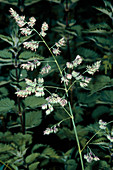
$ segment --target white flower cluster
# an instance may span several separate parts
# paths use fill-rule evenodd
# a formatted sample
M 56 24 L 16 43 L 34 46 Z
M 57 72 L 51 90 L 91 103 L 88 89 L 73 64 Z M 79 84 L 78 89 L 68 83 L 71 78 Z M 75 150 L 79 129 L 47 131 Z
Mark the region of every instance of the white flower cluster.
M 37 48 L 38 50 L 39 44 L 39 42 L 35 41 L 31 40 L 33 41 L 25 42 L 23 43 L 24 47 L 24 48 L 29 49 L 29 48 L 33 51 L 34 50 L 35 52 Z
M 59 129 L 55 126 L 54 126 L 50 128 L 46 128 L 45 132 L 44 130 L 44 135 L 49 135 L 51 133 L 56 133 L 58 130 Z
M 11 17 L 12 15 L 19 27 L 23 27 L 26 23 L 25 20 L 25 16 L 19 16 L 16 11 L 14 11 L 11 7 L 9 11 L 11 13 Z
M 20 90 L 16 92 L 17 96 L 20 97 L 28 97 L 26 96 L 33 94 L 31 93 L 35 93 L 36 98 L 37 97 L 40 97 L 45 95 L 44 91 L 43 82 L 44 84 L 44 79 L 42 78 L 38 78 L 38 85 L 35 78 L 34 81 L 27 79 L 25 79 L 27 85 L 28 85 L 25 90 Z
M 105 122 L 101 120 L 99 120 L 99 128 L 102 129 L 106 129 L 107 122 Z
M 26 36 L 31 34 L 32 32 L 33 31 L 29 28 L 28 27 L 24 28 L 20 28 L 21 32 L 21 34 L 22 34 Z
M 43 74 L 41 75 L 49 73 L 50 69 L 51 71 L 51 66 L 48 64 L 42 68 L 40 74 Z
M 47 36 L 46 35 L 45 31 L 49 30 L 48 29 L 48 25 L 45 21 L 42 25 L 40 35 L 43 37 Z
M 21 64 L 21 66 L 20 67 L 24 69 L 33 71 L 37 66 L 40 66 L 41 62 L 37 60 L 34 60 L 33 64 L 32 62 L 29 62 L 25 64 Z
M 69 80 L 73 79 L 71 78 L 75 78 L 74 82 L 75 81 L 79 81 L 80 82 L 80 86 L 83 88 L 88 86 L 88 85 L 91 80 L 91 78 L 85 77 L 84 76 L 79 73 L 81 72 L 77 72 L 73 70 L 74 68 L 75 67 L 76 67 L 82 63 L 82 57 L 78 55 L 77 55 L 74 61 L 70 62 L 67 62 L 66 65 L 67 69 L 70 69 L 71 73 L 65 73 L 65 76 L 62 76 L 61 79 L 61 83 L 63 82 L 67 85 L 69 84 Z M 94 74 L 97 70 L 98 72 L 98 70 L 100 66 L 101 61 L 98 61 L 91 66 L 87 66 L 86 71 L 84 72 L 88 72 L 90 74 Z
M 52 93 L 54 94 L 50 94 L 52 95 L 46 98 L 46 99 L 48 102 L 49 103 L 53 104 L 58 103 L 59 104 L 63 107 L 67 104 L 67 100 L 62 98 L 57 95 L 59 94 Z
M 93 75 L 96 71 L 99 71 L 99 66 L 100 68 L 101 61 L 99 61 L 95 62 L 92 66 L 87 66 L 87 69 L 86 70 L 88 73 Z
M 36 19 L 34 17 L 30 17 L 32 18 L 29 18 L 29 22 L 26 23 L 31 27 L 33 27 L 35 25 Z
M 91 152 L 89 154 L 88 152 L 85 156 L 84 154 L 84 160 L 85 158 L 87 162 L 91 163 L 93 160 L 96 161 L 101 160 Z
M 58 48 L 53 48 L 52 46 L 53 52 L 53 54 L 57 55 L 55 56 L 60 55 L 61 50 L 60 52 L 59 48 L 65 45 L 65 41 L 64 37 L 62 38 L 56 43 L 55 42 L 55 46 Z
M 52 105 L 48 103 L 49 104 L 43 104 L 42 107 L 43 110 L 48 109 L 46 111 L 46 115 L 49 115 L 54 109 Z

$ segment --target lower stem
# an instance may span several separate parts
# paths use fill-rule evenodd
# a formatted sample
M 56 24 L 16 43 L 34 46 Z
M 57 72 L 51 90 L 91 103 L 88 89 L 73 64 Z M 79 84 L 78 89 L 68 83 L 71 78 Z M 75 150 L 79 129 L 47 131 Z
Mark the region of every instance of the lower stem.
M 69 103 L 70 113 L 72 117 L 71 116 L 73 126 L 76 139 L 78 147 L 79 154 L 82 168 L 82 170 L 84 170 L 84 166 L 83 162 L 82 155 L 80 147 L 80 145 L 78 137 L 77 130 L 75 124 L 73 115 L 70 102 Z

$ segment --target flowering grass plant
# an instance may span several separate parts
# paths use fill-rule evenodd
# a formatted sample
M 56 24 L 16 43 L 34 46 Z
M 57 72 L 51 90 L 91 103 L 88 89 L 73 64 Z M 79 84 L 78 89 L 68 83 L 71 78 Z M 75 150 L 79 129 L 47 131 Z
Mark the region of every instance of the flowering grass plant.
M 0 168 L 16 169 L 37 170 L 37 169 L 46 170 L 54 169 L 65 170 L 87 170 L 96 168 L 99 169 L 112 169 L 113 161 L 113 130 L 111 117 L 106 117 L 106 121 L 105 118 L 106 114 L 110 116 L 113 115 L 112 103 L 113 99 L 113 93 L 112 89 L 113 83 L 113 79 L 110 79 L 107 75 L 103 75 L 105 65 L 105 74 L 108 70 L 108 65 L 111 69 L 111 65 L 109 64 L 112 50 L 108 48 L 108 43 L 107 38 L 104 45 L 102 45 L 103 38 L 100 44 L 99 43 L 103 35 L 100 28 L 93 31 L 93 27 L 89 32 L 85 29 L 82 29 L 84 22 L 77 26 L 73 20 L 69 20 L 68 15 L 72 5 L 79 6 L 79 3 L 73 2 L 69 8 L 70 1 L 65 1 L 60 4 L 65 10 L 65 22 L 61 21 L 50 22 L 51 20 L 45 21 L 45 15 L 43 21 L 34 16 L 29 18 L 19 14 L 11 7 L 9 11 L 11 15 L 9 19 L 15 23 L 11 25 L 10 37 L 0 34 L 0 38 L 10 44 L 11 46 L 0 51 L 0 64 L 4 67 L 4 61 L 5 65 L 4 76 L 2 76 L 3 81 L 0 84 L 0 93 L 1 97 L 0 102 Z M 91 26 L 93 20 L 85 20 L 87 29 Z M 108 4 L 110 10 L 111 5 L 105 1 L 104 1 L 106 8 Z M 5 82 L 5 75 L 8 75 L 7 82 Z M 112 31 L 106 34 L 108 38 Z M 103 58 L 99 56 L 105 54 L 107 54 Z M 59 27 L 53 25 L 58 23 Z M 98 15 L 99 20 L 102 15 Z M 10 60 L 10 66 L 7 64 Z M 103 26 L 107 28 L 107 24 Z M 92 46 L 93 43 L 93 50 L 91 50 Z
M 38 82 L 35 78 L 34 81 L 32 81 L 28 79 L 25 80 L 27 85 L 26 89 L 17 91 L 16 93 L 18 97 L 26 97 L 31 94 L 34 93 L 36 97 L 40 97 L 45 95 L 45 92 L 49 93 L 49 95 L 51 95 L 46 98 L 47 103 L 41 106 L 43 110 L 46 110 L 46 115 L 48 115 L 53 112 L 54 112 L 54 104 L 59 104 L 66 113 L 67 113 L 68 117 L 67 119 L 71 118 L 73 126 L 75 135 L 75 137 L 77 142 L 80 158 L 82 170 L 84 170 L 83 160 L 82 156 L 82 152 L 81 152 L 79 140 L 75 123 L 75 119 L 72 110 L 71 104 L 69 100 L 67 98 L 69 95 L 69 90 L 74 86 L 76 82 L 79 82 L 81 87 L 87 87 L 91 79 L 83 75 L 79 72 L 75 71 L 76 67 L 80 65 L 83 61 L 83 59 L 81 56 L 77 55 L 74 61 L 66 63 L 65 69 L 61 70 L 59 63 L 57 61 L 56 56 L 60 54 L 62 52 L 58 49 L 65 45 L 66 41 L 66 38 L 62 38 L 51 47 L 49 47 L 43 37 L 45 37 L 47 33 L 46 32 L 49 28 L 48 24 L 45 21 L 42 25 L 40 34 L 32 27 L 35 25 L 36 19 L 33 17 L 29 18 L 29 22 L 25 21 L 25 16 L 20 16 L 11 8 L 10 7 L 10 12 L 12 16 L 13 17 L 20 28 L 21 34 L 25 35 L 26 36 L 30 35 L 33 31 L 37 33 L 42 41 L 44 43 L 50 52 L 59 70 L 59 72 L 61 79 L 61 83 L 63 83 L 62 88 L 64 93 L 63 97 L 61 97 L 57 94 L 53 93 L 50 92 L 50 87 L 48 91 L 48 88 L 44 86 L 44 80 L 42 76 L 47 73 L 51 70 L 51 66 L 48 64 L 44 66 L 39 74 Z M 33 40 L 28 42 L 23 42 L 24 48 L 29 49 L 29 48 L 33 51 L 37 51 L 40 43 L 41 41 L 36 41 Z M 88 66 L 87 65 L 86 70 L 83 74 L 87 72 L 88 73 L 92 75 L 97 71 L 99 71 L 99 69 L 101 61 L 97 61 L 92 66 Z M 33 69 L 34 69 L 42 63 L 36 60 L 32 63 L 21 64 L 21 68 L 33 71 Z M 57 125 L 55 125 L 50 128 L 48 128 L 44 131 L 44 135 L 48 135 L 51 133 L 55 133 L 60 129 L 55 126 Z M 84 158 L 88 160 L 89 163 L 92 159 L 97 161 L 99 158 L 95 156 L 90 156 L 93 155 L 91 151 L 88 155 L 84 155 Z M 62 122 L 67 120 L 65 120 L 65 119 L 60 122 L 58 122 L 57 126 L 59 126 Z M 65 108 L 66 105 L 69 109 Z M 68 68 L 70 70 L 70 74 L 68 70 Z M 67 70 L 68 72 L 65 71 Z

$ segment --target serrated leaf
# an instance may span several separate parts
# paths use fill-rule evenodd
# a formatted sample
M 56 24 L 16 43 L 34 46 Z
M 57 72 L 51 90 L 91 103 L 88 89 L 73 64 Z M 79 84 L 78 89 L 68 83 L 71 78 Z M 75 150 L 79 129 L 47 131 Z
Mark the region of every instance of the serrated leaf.
M 67 159 L 66 165 L 67 163 L 67 168 L 65 169 L 69 170 L 73 170 L 76 169 L 78 165 L 77 164 L 75 160 L 73 159 L 69 159 L 68 161 Z
M 106 113 L 106 114 L 110 112 L 110 109 L 106 106 L 98 106 L 92 113 L 92 115 L 93 119 L 97 119 L 102 115 Z
M 111 90 L 105 90 L 103 91 L 102 92 L 100 98 L 101 101 L 113 103 L 113 91 Z
M 18 45 L 20 46 L 23 42 L 24 42 L 31 38 L 31 37 L 35 35 L 33 34 L 34 35 L 24 36 L 19 39 Z
M 26 123 L 26 128 L 29 128 L 27 127 L 31 128 L 37 126 L 39 126 L 42 120 L 42 112 L 40 111 L 33 111 L 26 113 L 25 117 L 26 119 L 26 121 L 25 125 Z
M 110 86 L 108 87 L 112 86 L 112 84 L 111 80 L 109 76 L 101 75 L 100 75 L 95 78 L 95 82 L 91 81 L 89 84 L 88 88 L 91 90 L 91 94 L 92 94 L 105 88 L 108 86 Z
M 88 93 L 78 93 L 77 98 L 78 96 L 78 102 L 81 104 L 87 104 L 87 106 L 92 107 L 96 104 L 96 102 L 99 97 L 97 94 L 94 94 L 89 96 Z
M 12 45 L 13 47 L 13 42 L 11 37 L 0 34 L 0 38 L 5 41 Z
M 44 144 L 35 144 L 32 149 L 32 153 L 35 152 L 37 152 L 38 149 L 45 146 Z
M 4 50 L 0 50 L 0 58 L 5 59 L 11 59 L 12 57 L 12 53 L 5 49 Z
M 14 148 L 9 145 L 0 143 L 0 153 L 5 152 L 7 152 L 14 149 Z
M 45 148 L 41 154 L 41 156 L 46 157 L 47 155 L 49 159 L 51 156 L 51 158 L 55 158 L 58 159 L 59 157 L 57 153 L 56 153 L 54 149 L 48 146 L 49 147 Z
M 40 162 L 36 162 L 34 163 L 29 166 L 29 170 L 37 170 L 37 166 L 38 166 Z
M 26 157 L 26 163 L 30 163 L 29 164 L 35 161 L 36 159 L 40 154 L 41 153 L 32 153 L 32 154 Z
M 35 108 L 42 105 L 43 104 L 47 103 L 47 102 L 43 97 L 39 97 L 39 98 L 35 96 L 28 96 L 27 99 L 26 97 L 24 101 L 23 101 L 26 107 Z
M 74 131 L 67 128 L 68 127 L 62 127 L 64 128 L 60 129 L 61 130 L 57 132 L 57 135 L 61 138 L 59 139 L 63 139 L 68 138 L 70 140 L 74 140 L 75 139 L 74 135 Z
M 0 90 L 0 98 L 1 98 L 8 95 L 8 91 L 7 88 L 3 87 L 1 87 Z
M 5 114 L 7 112 L 11 111 L 11 109 L 12 109 L 16 106 L 13 104 L 15 104 L 14 100 L 10 100 L 9 98 L 4 98 L 0 100 L 0 113 Z
M 112 11 L 108 11 L 108 9 L 103 8 L 93 7 L 96 9 L 107 15 L 111 18 L 112 16 Z

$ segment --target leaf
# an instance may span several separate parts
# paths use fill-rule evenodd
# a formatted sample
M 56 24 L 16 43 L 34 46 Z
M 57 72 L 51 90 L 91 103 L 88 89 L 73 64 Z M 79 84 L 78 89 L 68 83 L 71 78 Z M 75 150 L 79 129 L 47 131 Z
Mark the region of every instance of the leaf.
M 5 152 L 7 152 L 14 149 L 14 148 L 9 145 L 0 143 L 0 153 Z
M 0 138 L 1 142 L 15 143 L 16 145 L 21 146 L 27 144 L 25 143 L 31 144 L 32 142 L 32 136 L 29 134 L 25 134 L 25 135 L 21 133 L 15 133 L 14 135 L 10 132 L 8 131 L 4 133 L 0 132 Z
M 26 128 L 31 128 L 37 126 L 39 126 L 42 120 L 42 112 L 40 111 L 33 111 L 26 113 L 25 118 L 26 118 L 26 122 L 25 125 L 26 123 Z
M 45 148 L 41 154 L 41 156 L 46 157 L 44 156 L 48 156 L 49 159 L 49 157 L 58 159 L 59 157 L 55 150 L 52 148 L 48 146 L 49 147 Z
M 35 152 L 37 152 L 38 149 L 45 146 L 44 144 L 35 144 L 32 149 L 32 153 Z
M 43 97 L 39 97 L 39 98 L 35 96 L 28 96 L 27 99 L 26 97 L 24 101 L 23 101 L 26 107 L 35 108 L 42 105 L 43 104 L 47 103 L 47 102 Z
M 24 42 L 29 39 L 33 36 L 34 36 L 34 34 L 32 35 L 20 37 L 18 44 L 19 46 Z
M 35 161 L 36 159 L 40 154 L 41 153 L 34 153 L 30 154 L 30 155 L 26 157 L 26 163 L 30 163 L 29 164 Z
M 60 138 L 61 139 L 65 139 L 66 138 L 70 140 L 74 140 L 75 139 L 74 135 L 74 131 L 72 129 L 72 131 L 66 127 L 62 127 L 64 128 L 60 129 L 60 132 L 59 130 L 57 134 Z
M 5 49 L 4 50 L 0 50 L 0 58 L 5 59 L 12 59 L 12 53 Z
M 99 7 L 101 8 L 95 7 L 94 8 L 96 9 L 107 15 L 111 18 L 112 18 L 112 11 L 108 11 L 108 9 L 103 8 Z
M 112 82 L 109 76 L 101 75 L 97 76 L 94 80 L 94 82 L 92 81 L 90 82 L 88 87 L 91 91 L 91 95 L 92 94 L 98 91 L 102 90 L 107 87 L 113 86 Z
M 29 166 L 29 170 L 37 170 L 37 166 L 38 166 L 40 162 L 36 162 L 34 163 Z
M 14 104 L 15 104 L 14 100 L 10 100 L 9 98 L 4 98 L 0 100 L 0 113 L 5 114 L 6 112 L 10 112 L 15 106 Z
M 9 94 L 7 88 L 3 87 L 1 87 L 0 90 L 0 98 L 1 98 L 8 95 Z
M 11 37 L 0 34 L 0 38 L 5 41 L 12 45 L 13 47 L 13 42 Z
M 68 159 L 66 163 L 67 165 L 66 169 L 69 170 L 73 170 L 77 168 L 77 164 L 75 160 L 73 159 L 69 159 L 69 161 Z
M 106 114 L 110 112 L 110 109 L 106 106 L 99 106 L 93 111 L 92 115 L 93 119 L 98 119 L 100 116 L 105 114 L 106 112 Z
M 113 91 L 111 90 L 105 90 L 101 92 L 100 100 L 103 101 L 107 103 L 108 102 L 113 103 Z
M 89 107 L 93 107 L 96 103 L 96 102 L 99 97 L 97 94 L 89 95 L 87 95 L 89 94 L 84 92 L 82 93 L 78 93 L 77 98 L 78 96 L 78 102 L 81 104 L 79 105 L 86 104 L 87 108 L 89 105 Z
M 86 48 L 81 47 L 77 48 L 76 54 L 77 53 L 85 58 L 83 59 L 86 60 L 88 61 L 90 59 L 94 61 L 96 61 L 96 58 L 99 57 L 99 54 L 93 50 Z
M 17 73 L 16 72 L 15 68 L 14 70 L 13 68 L 10 72 L 10 75 L 13 80 L 17 80 L 17 75 L 16 74 L 18 74 L 18 78 L 20 82 L 21 81 L 27 77 L 27 71 L 22 69 L 20 70 L 21 69 L 17 69 Z

